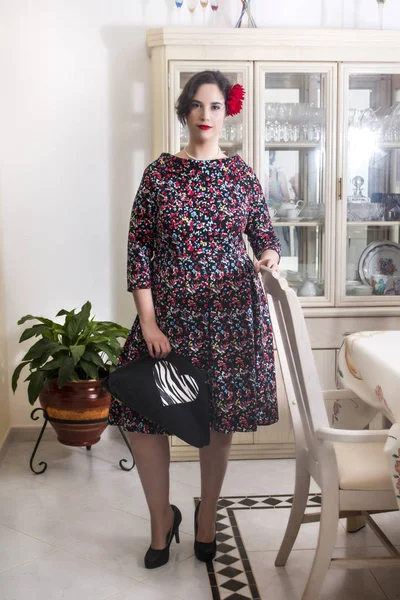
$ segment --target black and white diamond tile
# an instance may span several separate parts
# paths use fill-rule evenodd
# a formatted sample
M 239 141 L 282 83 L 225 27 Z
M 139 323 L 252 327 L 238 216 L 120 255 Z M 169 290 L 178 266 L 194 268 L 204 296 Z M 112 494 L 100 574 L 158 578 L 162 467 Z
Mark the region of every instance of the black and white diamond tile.
M 291 508 L 293 501 L 293 494 L 288 495 L 230 496 L 220 498 L 218 503 L 217 520 L 217 553 L 213 562 L 207 564 L 207 569 L 213 600 L 261 600 L 260 595 L 242 539 L 235 515 L 236 510 L 275 510 Z M 317 494 L 310 494 L 308 500 L 307 507 L 321 507 L 321 496 Z M 195 498 L 196 505 L 200 498 Z

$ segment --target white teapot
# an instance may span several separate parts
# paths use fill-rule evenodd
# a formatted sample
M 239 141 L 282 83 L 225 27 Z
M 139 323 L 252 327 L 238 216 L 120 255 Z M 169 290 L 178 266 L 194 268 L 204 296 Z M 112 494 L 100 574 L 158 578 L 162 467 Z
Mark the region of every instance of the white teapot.
M 278 208 L 277 213 L 278 217 L 298 216 L 304 205 L 304 201 L 299 199 L 296 203 L 294 200 L 289 200 L 291 201 L 281 203 Z

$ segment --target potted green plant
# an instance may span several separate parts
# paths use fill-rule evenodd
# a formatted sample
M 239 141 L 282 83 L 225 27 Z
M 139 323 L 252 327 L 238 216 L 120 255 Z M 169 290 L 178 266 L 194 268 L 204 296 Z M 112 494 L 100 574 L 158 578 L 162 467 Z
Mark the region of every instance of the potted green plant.
M 121 350 L 119 338 L 126 339 L 129 330 L 115 323 L 108 321 L 97 321 L 90 316 L 92 305 L 87 301 L 75 315 L 75 309 L 68 311 L 62 308 L 55 317 L 66 316 L 63 324 L 41 317 L 26 315 L 17 322 L 19 326 L 30 320 L 36 320 L 40 322 L 24 330 L 18 342 L 23 342 L 33 337 L 41 338 L 32 345 L 12 374 L 12 389 L 15 394 L 19 377 L 24 367 L 28 367 L 30 374 L 24 381 L 28 381 L 28 396 L 31 406 L 39 399 L 41 406 L 55 430 L 60 443 L 72 446 L 90 446 L 98 442 L 107 424 L 111 396 L 101 383 L 102 379 L 116 368 Z

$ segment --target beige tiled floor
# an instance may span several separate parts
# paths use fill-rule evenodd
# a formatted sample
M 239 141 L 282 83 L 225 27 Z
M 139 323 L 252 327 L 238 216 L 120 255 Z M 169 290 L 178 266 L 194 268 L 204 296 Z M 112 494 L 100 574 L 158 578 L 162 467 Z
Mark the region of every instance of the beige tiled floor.
M 122 440 L 108 436 L 88 452 L 84 449 L 64 447 L 55 441 L 43 441 L 35 461 L 46 460 L 49 466 L 45 474 L 36 476 L 29 470 L 29 459 L 34 443 L 26 442 L 12 444 L 0 467 L 0 600 L 73 600 L 212 600 L 205 566 L 193 557 L 193 498 L 199 495 L 199 469 L 197 463 L 172 463 L 171 468 L 171 500 L 182 509 L 181 545 L 172 544 L 170 563 L 157 571 L 147 571 L 141 563 L 149 543 L 149 523 L 145 501 L 136 470 L 124 473 L 118 466 L 119 459 L 129 457 Z M 236 517 L 261 595 L 263 600 L 300 600 L 316 546 L 318 524 L 310 524 L 303 527 L 286 567 L 277 569 L 273 563 L 283 535 L 288 515 L 288 509 L 236 510 Z M 294 460 L 231 461 L 222 495 L 251 495 L 292 493 Z M 335 570 L 328 573 L 320 596 L 321 600 L 392 600 L 400 598 L 400 573 L 386 569 L 377 571 L 358 571 Z M 336 556 L 368 554 L 382 555 L 384 549 L 372 532 L 364 530 L 348 535 L 342 522 L 338 527 Z M 400 545 L 400 515 L 394 513 L 376 517 L 395 544 Z

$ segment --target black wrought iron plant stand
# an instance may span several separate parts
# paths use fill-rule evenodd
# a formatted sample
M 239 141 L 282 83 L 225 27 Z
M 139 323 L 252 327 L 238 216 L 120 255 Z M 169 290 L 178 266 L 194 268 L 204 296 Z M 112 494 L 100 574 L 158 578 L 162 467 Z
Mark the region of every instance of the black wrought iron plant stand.
M 31 419 L 35 420 L 35 421 L 39 419 L 39 416 L 36 416 L 37 411 L 42 411 L 44 419 L 44 422 L 30 459 L 30 467 L 33 473 L 37 474 L 41 474 L 45 472 L 47 468 L 47 463 L 43 461 L 39 462 L 37 467 L 41 467 L 41 469 L 35 470 L 33 463 L 35 456 L 48 422 L 50 420 L 46 411 L 43 408 L 39 407 L 32 411 L 31 415 Z M 123 464 L 129 461 L 126 459 L 122 459 L 119 461 L 119 465 L 122 470 L 127 471 L 132 470 L 135 465 L 135 462 L 131 447 L 123 430 L 119 425 L 118 427 L 121 435 L 125 443 L 128 448 L 132 458 L 133 463 L 132 466 L 128 467 Z M 89 452 L 91 448 L 90 445 L 85 447 Z

